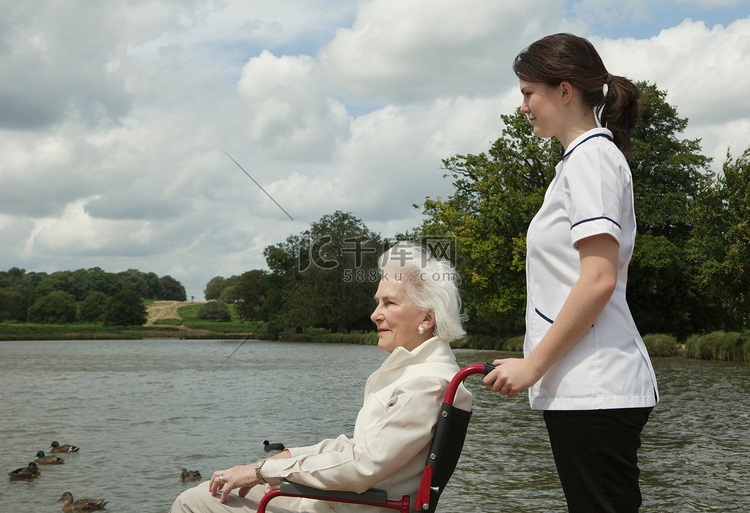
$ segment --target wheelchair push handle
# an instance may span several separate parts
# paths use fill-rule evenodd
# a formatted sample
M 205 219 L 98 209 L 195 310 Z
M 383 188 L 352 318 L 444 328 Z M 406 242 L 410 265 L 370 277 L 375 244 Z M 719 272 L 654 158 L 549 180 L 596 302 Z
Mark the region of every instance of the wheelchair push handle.
M 451 381 L 445 396 L 444 403 L 452 405 L 459 386 L 470 376 L 474 374 L 481 374 L 485 375 L 492 371 L 496 366 L 488 362 L 486 363 L 476 363 L 463 368 L 457 373 Z

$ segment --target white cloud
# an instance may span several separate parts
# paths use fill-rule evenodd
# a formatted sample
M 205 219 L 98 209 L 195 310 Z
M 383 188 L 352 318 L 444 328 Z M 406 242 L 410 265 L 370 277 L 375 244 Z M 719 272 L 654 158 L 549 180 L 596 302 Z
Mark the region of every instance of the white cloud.
M 309 56 L 283 56 L 278 58 L 264 50 L 260 56 L 250 59 L 243 69 L 238 86 L 239 93 L 246 102 L 248 131 L 248 140 L 267 156 L 298 161 L 312 161 L 330 158 L 340 140 L 348 136 L 349 117 L 343 105 L 325 93 L 315 75 L 315 61 Z
M 321 64 L 333 86 L 356 98 L 384 98 L 387 102 L 410 103 L 449 94 L 494 94 L 502 83 L 506 83 L 513 57 L 521 49 L 522 41 L 530 41 L 547 30 L 557 30 L 562 7 L 559 2 L 548 0 L 533 3 L 519 2 L 488 2 L 481 0 L 377 0 L 362 3 L 353 27 L 339 29 L 334 40 L 320 52 Z
M 411 204 L 452 193 L 440 161 L 452 155 L 487 151 L 501 132 L 500 114 L 511 114 L 521 101 L 511 63 L 518 51 L 542 35 L 562 31 L 607 33 L 601 20 L 575 13 L 588 2 L 488 2 L 484 0 L 323 0 L 319 1 L 159 0 L 88 2 L 80 0 L 6 1 L 0 13 L 0 66 L 8 78 L 0 86 L 0 270 L 15 266 L 39 272 L 97 266 L 112 272 L 133 268 L 175 276 L 199 299 L 207 280 L 265 266 L 262 250 L 336 210 L 349 211 L 386 237 L 416 227 L 422 215 Z M 694 20 L 668 27 L 653 38 L 593 38 L 611 72 L 657 83 L 690 124 L 685 137 L 703 138 L 705 153 L 722 163 L 728 146 L 738 155 L 750 139 L 748 84 L 750 18 L 715 27 Z M 653 2 L 617 4 L 601 2 L 599 14 L 611 17 L 613 27 L 653 16 Z M 222 151 L 236 159 L 295 219 L 291 221 Z
M 85 8 L 68 9 L 64 2 L 45 2 L 44 7 L 36 3 L 18 2 L 5 6 L 0 64 L 6 78 L 0 84 L 0 127 L 15 129 L 31 129 L 47 126 L 72 116 L 77 117 L 90 124 L 110 123 L 129 109 L 129 100 L 123 88 L 121 78 L 108 66 L 121 47 L 121 33 L 117 26 L 117 11 L 102 3 L 86 4 Z
M 610 70 L 617 74 L 628 74 L 632 79 L 652 81 L 661 89 L 668 89 L 668 100 L 680 106 L 680 113 L 695 122 L 702 123 L 710 119 L 732 120 L 744 117 L 750 109 L 750 97 L 746 94 L 747 74 L 750 67 L 750 17 L 736 21 L 727 27 L 718 26 L 707 28 L 703 22 L 686 20 L 678 26 L 663 30 L 658 36 L 645 40 L 628 40 L 604 41 L 600 46 Z
M 714 169 L 720 168 L 729 145 L 746 144 L 750 138 L 740 139 L 742 132 L 729 127 L 743 127 L 750 110 L 750 97 L 747 93 L 750 65 L 750 17 L 733 22 L 726 27 L 719 25 L 709 28 L 702 22 L 686 20 L 678 26 L 662 30 L 658 36 L 643 40 L 624 39 L 614 40 L 601 40 L 593 39 L 610 71 L 615 74 L 624 75 L 632 79 L 649 81 L 668 93 L 666 100 L 677 108 L 678 115 L 689 120 L 686 137 L 703 139 L 703 145 L 707 155 L 714 157 Z

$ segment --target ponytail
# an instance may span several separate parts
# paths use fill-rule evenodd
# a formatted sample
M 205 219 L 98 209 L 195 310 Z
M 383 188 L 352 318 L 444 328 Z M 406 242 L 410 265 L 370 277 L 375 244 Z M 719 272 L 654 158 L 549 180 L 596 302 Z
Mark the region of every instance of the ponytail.
M 607 84 L 609 90 L 604 98 L 603 110 L 601 112 L 601 123 L 609 129 L 613 135 L 614 142 L 623 153 L 629 153 L 632 148 L 630 137 L 631 132 L 635 126 L 639 115 L 639 99 L 641 95 L 640 91 L 632 81 L 622 76 L 611 76 Z

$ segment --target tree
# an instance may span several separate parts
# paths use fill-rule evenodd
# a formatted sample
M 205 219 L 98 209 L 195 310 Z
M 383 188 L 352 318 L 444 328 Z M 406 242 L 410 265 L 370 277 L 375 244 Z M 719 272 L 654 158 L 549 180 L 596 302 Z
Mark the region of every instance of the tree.
M 29 308 L 28 315 L 29 322 L 48 324 L 62 324 L 75 322 L 77 314 L 77 308 L 73 297 L 65 291 L 53 291 L 52 292 L 36 300 L 33 305 Z
M 208 282 L 204 291 L 204 296 L 206 300 L 221 300 L 222 295 L 227 288 L 236 286 L 239 280 L 239 276 L 232 276 L 229 278 L 225 278 L 221 276 L 216 276 Z M 234 293 L 230 292 L 227 294 L 231 297 Z M 232 302 L 235 300 L 231 299 L 226 302 Z
M 129 269 L 128 271 L 122 272 L 117 275 L 120 279 L 122 289 L 130 289 L 137 292 L 141 297 L 155 299 L 159 298 L 159 293 L 160 289 L 158 276 L 152 272 L 145 273 L 141 272 L 136 269 Z
M 108 299 L 103 312 L 103 322 L 105 326 L 123 326 L 142 325 L 146 323 L 147 317 L 146 308 L 143 303 L 143 299 L 135 290 L 125 289 Z
M 44 277 L 35 287 L 35 292 L 38 298 L 47 295 L 54 291 L 64 291 L 72 296 L 73 289 L 73 285 L 70 273 L 68 272 L 56 272 Z
M 686 253 L 691 233 L 696 224 L 694 217 L 695 200 L 702 194 L 708 184 L 710 159 L 700 154 L 700 139 L 688 140 L 677 137 L 687 128 L 688 120 L 678 116 L 676 109 L 665 101 L 666 93 L 647 83 L 638 83 L 642 93 L 640 118 L 632 134 L 633 152 L 627 157 L 633 175 L 635 208 L 637 220 L 637 237 L 628 277 L 628 301 L 637 324 L 642 331 L 670 333 L 682 338 L 695 331 L 700 331 L 705 319 L 705 291 L 695 285 L 694 277 L 695 271 Z
M 268 294 L 269 284 L 268 274 L 262 270 L 255 270 L 244 273 L 240 276 L 237 284 L 224 290 L 232 290 L 235 306 L 235 312 L 242 321 L 262 319 L 262 308 Z
M 317 222 L 311 224 L 309 229 L 297 236 L 291 236 L 283 243 L 267 247 L 264 253 L 273 277 L 269 282 L 270 287 L 267 300 L 272 302 L 278 310 L 270 315 L 272 324 L 280 326 L 300 328 L 306 326 L 324 327 L 336 332 L 344 332 L 351 329 L 365 329 L 371 327 L 370 315 L 373 295 L 379 279 L 376 272 L 377 258 L 382 251 L 380 236 L 369 230 L 363 222 L 349 213 L 338 211 L 333 214 L 324 216 Z
M 97 267 L 87 270 L 88 286 L 88 290 L 93 291 L 98 291 L 103 293 L 109 297 L 114 295 L 122 290 L 123 286 L 118 276 L 112 273 L 108 273 Z
M 104 311 L 108 298 L 104 293 L 97 291 L 91 291 L 80 305 L 80 317 L 83 322 L 98 322 L 102 321 Z
M 218 301 L 209 301 L 198 311 L 197 316 L 198 319 L 205 320 L 229 322 L 231 319 L 231 312 L 225 303 Z
M 690 260 L 696 263 L 695 283 L 705 294 L 702 304 L 707 329 L 745 330 L 750 326 L 750 147 L 740 157 L 733 159 L 728 151 L 721 176 L 714 177 L 710 185 L 696 203 L 695 216 L 697 220 L 690 246 Z
M 227 279 L 221 276 L 216 276 L 209 281 L 206 285 L 204 292 L 204 298 L 208 301 L 215 300 L 219 300 L 221 293 L 227 284 Z
M 562 155 L 562 148 L 556 140 L 536 138 L 524 115 L 517 111 L 513 116 L 501 116 L 505 124 L 501 138 L 494 143 L 487 154 L 454 156 L 443 161 L 456 190 L 447 200 L 426 198 L 423 208 L 426 217 L 421 233 L 455 236 L 458 242 L 458 270 L 463 279 L 461 288 L 465 306 L 471 317 L 470 331 L 490 331 L 506 336 L 522 332 L 525 306 L 525 234 L 529 223 L 541 205 L 545 192 L 555 173 L 554 167 Z M 665 102 L 666 94 L 650 84 L 638 83 L 641 93 L 641 117 L 633 133 L 633 150 L 628 159 L 633 175 L 635 205 L 638 224 L 635 251 L 630 267 L 628 297 L 636 321 L 642 329 L 682 335 L 695 328 L 701 297 L 690 278 L 690 269 L 685 252 L 694 222 L 691 209 L 702 188 L 709 159 L 699 154 L 700 140 L 681 140 L 676 136 L 686 128 L 687 120 L 678 117 L 675 109 Z
M 179 282 L 169 275 L 166 275 L 158 279 L 159 291 L 157 299 L 179 301 L 186 301 L 186 292 L 184 287 Z
M 10 287 L 0 288 L 0 322 L 7 321 L 22 321 L 26 318 L 23 298 L 23 294 L 14 288 Z

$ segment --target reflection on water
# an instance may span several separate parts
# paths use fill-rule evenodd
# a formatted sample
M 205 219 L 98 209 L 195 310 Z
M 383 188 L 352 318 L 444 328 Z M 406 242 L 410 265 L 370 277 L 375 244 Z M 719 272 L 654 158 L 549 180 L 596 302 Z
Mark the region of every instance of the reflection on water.
M 213 470 L 264 457 L 263 439 L 301 446 L 342 433 L 351 433 L 367 376 L 383 361 L 385 354 L 370 346 L 248 342 L 228 360 L 238 341 L 57 341 L 53 342 L 0 342 L 0 360 L 2 464 L 6 472 L 27 464 L 38 450 L 47 450 L 52 440 L 80 445 L 81 453 L 64 455 L 65 465 L 42 467 L 42 477 L 32 482 L 5 482 L 0 485 L 0 511 L 27 512 L 60 511 L 58 499 L 62 493 L 108 499 L 111 512 L 166 512 L 175 496 L 189 485 L 178 482 L 182 466 L 208 476 Z M 750 502 L 750 458 L 746 450 L 750 409 L 750 365 L 656 358 L 655 365 L 663 396 L 644 432 L 641 459 L 645 511 L 671 512 L 746 511 Z M 475 396 L 474 413 L 464 453 L 458 468 L 441 501 L 439 510 L 449 512 L 503 511 L 514 512 L 566 511 L 540 413 L 529 410 L 526 398 L 500 399 L 482 386 L 480 376 L 472 376 L 467 383 Z M 457 350 L 460 365 L 495 359 L 501 353 Z

